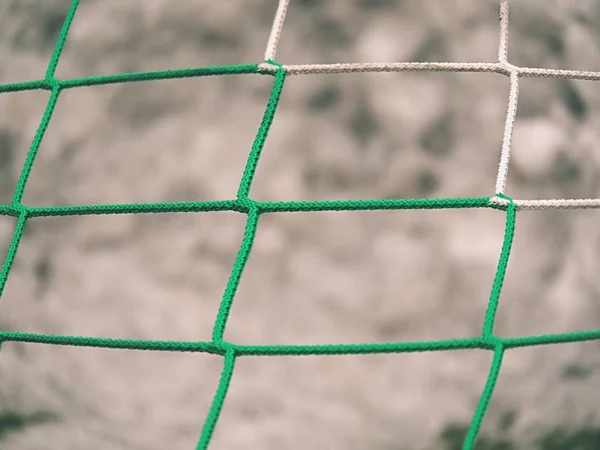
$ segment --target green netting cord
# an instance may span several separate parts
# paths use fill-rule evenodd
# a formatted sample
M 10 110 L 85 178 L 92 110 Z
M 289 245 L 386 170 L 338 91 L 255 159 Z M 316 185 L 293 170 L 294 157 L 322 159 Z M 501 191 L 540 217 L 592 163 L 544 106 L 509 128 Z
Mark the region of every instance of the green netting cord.
M 114 214 L 234 211 L 245 214 L 248 218 L 243 239 L 221 302 L 210 342 L 155 341 L 54 335 L 0 331 L 0 343 L 12 341 L 58 345 L 163 351 L 200 352 L 224 356 L 224 367 L 215 395 L 196 448 L 204 450 L 208 447 L 225 400 L 237 357 L 246 356 L 372 354 L 377 353 L 398 353 L 476 349 L 493 351 L 494 355 L 487 381 L 463 444 L 463 450 L 474 449 L 477 436 L 497 380 L 505 350 L 513 348 L 600 339 L 600 330 L 511 338 L 503 338 L 493 334 L 495 317 L 515 231 L 516 207 L 510 198 L 497 194 L 509 201 L 504 205 L 492 204 L 490 197 L 438 199 L 393 199 L 286 202 L 261 202 L 251 199 L 249 195 L 260 156 L 274 118 L 286 77 L 283 67 L 274 61 L 267 61 L 279 68 L 274 71 L 261 71 L 258 64 L 219 66 L 132 73 L 64 80 L 55 78 L 55 72 L 72 22 L 80 1 L 74 0 L 67 14 L 44 79 L 0 85 L 0 93 L 33 90 L 50 90 L 49 100 L 18 180 L 11 205 L 0 205 L 0 214 L 18 218 L 13 237 L 0 273 L 0 298 L 5 287 L 27 220 L 36 217 Z M 501 254 L 489 301 L 481 335 L 473 338 L 430 341 L 331 345 L 239 345 L 223 340 L 228 318 L 243 271 L 250 254 L 261 214 L 291 212 L 371 210 L 438 209 L 443 208 L 492 208 L 506 212 L 506 227 Z M 220 201 L 37 207 L 23 205 L 22 199 L 35 159 L 61 93 L 64 89 L 107 84 L 233 74 L 261 74 L 274 77 L 273 89 L 242 175 L 236 199 Z

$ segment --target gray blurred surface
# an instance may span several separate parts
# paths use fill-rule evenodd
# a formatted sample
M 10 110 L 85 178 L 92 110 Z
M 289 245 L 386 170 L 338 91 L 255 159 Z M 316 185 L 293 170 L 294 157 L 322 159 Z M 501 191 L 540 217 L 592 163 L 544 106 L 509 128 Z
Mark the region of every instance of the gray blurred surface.
M 494 210 L 305 213 L 264 216 L 233 307 L 225 339 L 242 344 L 302 344 L 378 342 L 472 337 L 480 332 L 503 238 L 505 214 Z M 257 200 L 282 200 L 493 196 L 508 95 L 508 79 L 497 74 L 405 73 L 290 76 L 281 101 L 250 195 Z M 246 217 L 236 212 L 30 219 L 0 306 L 1 330 L 143 339 L 207 340 L 244 230 Z M 24 200 L 29 206 L 232 199 L 272 86 L 271 76 L 242 75 L 73 89 L 63 93 L 33 169 Z M 488 373 L 492 354 L 479 351 L 374 356 L 239 358 L 211 449 L 459 450 Z M 159 353 L 5 343 L 0 354 L 0 448 L 8 450 L 194 449 L 223 365 L 221 358 L 197 354 Z M 136 71 L 261 61 L 276 6 L 274 0 L 82 0 L 56 76 L 70 78 Z M 498 1 L 471 0 L 292 0 L 277 58 L 280 63 L 427 61 L 495 61 L 498 41 Z M 600 448 L 600 345 L 596 342 L 507 351 L 477 450 L 584 450 Z M 594 211 L 519 212 L 516 235 L 495 332 L 512 336 L 596 329 L 600 322 L 599 291 L 600 212 Z M 599 197 L 600 92 L 594 82 L 527 79 L 523 81 L 507 193 L 523 199 Z M 600 70 L 600 4 L 595 1 L 511 0 L 509 61 L 520 66 Z M 42 79 L 69 2 L 53 0 L 4 0 L 0 5 L 0 83 Z M 8 203 L 46 103 L 48 92 L 0 94 L 0 203 Z M 6 250 L 16 221 L 0 217 L 0 250 Z

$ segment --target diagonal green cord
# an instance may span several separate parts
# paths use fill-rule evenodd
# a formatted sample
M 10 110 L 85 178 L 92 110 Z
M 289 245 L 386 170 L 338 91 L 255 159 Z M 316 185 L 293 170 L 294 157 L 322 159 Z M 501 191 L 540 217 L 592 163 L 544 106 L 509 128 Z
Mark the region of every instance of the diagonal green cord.
M 19 206 L 23 197 L 26 185 L 38 152 L 44 136 L 49 124 L 57 103 L 60 92 L 59 88 L 52 89 L 52 91 L 45 111 L 29 151 L 27 155 L 26 160 L 18 181 L 13 198 L 13 206 Z
M 26 212 L 22 212 L 18 219 L 14 234 L 8 249 L 7 254 L 0 272 L 0 300 L 1 300 L 8 278 L 10 272 L 14 262 L 20 241 L 22 239 L 24 228 L 27 218 Z M 4 341 L 0 336 L 0 350 Z
M 22 238 L 25 225 L 27 218 L 27 214 L 23 212 L 18 219 L 12 239 L 8 249 L 7 254 L 0 272 L 0 298 L 1 300 L 7 281 L 7 280 L 15 259 L 19 244 Z
M 52 83 L 55 79 L 54 76 L 69 32 L 80 2 L 79 0 L 72 0 L 71 5 L 64 20 L 58 39 L 53 51 L 46 73 L 46 80 Z
M 502 344 L 498 342 L 494 352 L 494 356 L 486 384 L 465 439 L 463 446 L 463 450 L 473 450 L 479 430 L 493 393 L 497 381 L 501 366 L 504 352 L 504 348 Z
M 505 231 L 501 253 L 485 317 L 482 335 L 484 340 L 493 341 L 497 342 L 495 346 L 494 358 L 489 373 L 488 379 L 471 423 L 463 445 L 463 450 L 471 450 L 474 448 L 477 436 L 494 390 L 499 373 L 505 348 L 503 343 L 493 336 L 493 329 L 500 296 L 509 260 L 511 248 L 514 238 L 516 219 L 516 208 L 513 200 L 501 194 L 498 195 L 510 201 L 507 211 Z
M 20 205 L 28 179 L 32 169 L 36 156 L 55 109 L 60 92 L 60 87 L 55 82 L 54 76 L 66 39 L 79 4 L 79 0 L 73 0 L 69 9 L 56 44 L 53 51 L 46 73 L 46 82 L 53 86 L 47 106 L 35 136 L 19 179 L 16 188 L 13 198 L 13 205 Z
M 220 379 L 213 401 L 206 420 L 198 443 L 196 449 L 199 450 L 204 450 L 208 448 L 226 397 L 234 370 L 236 356 L 234 349 L 229 349 L 225 355 L 224 367 Z
M 248 198 L 251 187 L 260 157 L 271 126 L 274 119 L 275 114 L 284 85 L 285 79 L 285 72 L 281 67 L 276 73 L 273 88 L 261 123 L 257 134 L 251 149 L 250 155 L 243 173 L 241 182 L 238 191 L 238 199 L 244 199 Z
M 511 250 L 514 237 L 516 221 L 516 206 L 511 198 L 507 211 L 504 239 L 498 266 L 493 284 L 489 302 L 484 321 L 483 332 L 483 337 L 492 337 L 493 329 L 496 313 L 499 305 L 499 300 L 508 265 Z
M 212 336 L 213 342 L 218 343 L 222 342 L 227 320 L 233 303 L 233 301 L 241 279 L 243 271 L 246 265 L 251 252 L 257 229 L 260 214 L 256 208 L 252 208 L 249 213 L 244 236 L 227 285 L 223 297 L 217 316 Z

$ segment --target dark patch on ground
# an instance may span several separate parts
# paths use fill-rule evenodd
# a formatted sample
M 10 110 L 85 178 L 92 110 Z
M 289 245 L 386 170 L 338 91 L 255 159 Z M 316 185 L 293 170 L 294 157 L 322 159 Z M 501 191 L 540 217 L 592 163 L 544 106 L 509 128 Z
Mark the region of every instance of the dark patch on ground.
M 420 145 L 425 152 L 437 156 L 446 156 L 451 152 L 454 145 L 454 136 L 452 118 L 450 114 L 443 114 L 423 131 L 419 139 Z
M 12 195 L 14 191 L 16 182 L 14 172 L 11 170 L 14 163 L 18 141 L 18 136 L 8 128 L 0 128 L 0 203 L 10 203 L 9 199 Z
M 419 196 L 427 196 L 433 193 L 439 186 L 439 182 L 438 178 L 434 172 L 428 171 L 424 171 L 418 176 L 417 181 L 417 192 Z
M 573 117 L 578 120 L 584 120 L 588 114 L 588 107 L 585 101 L 577 90 L 574 84 L 571 80 L 558 80 L 558 90 L 560 97 Z
M 447 61 L 447 52 L 445 39 L 438 33 L 433 33 L 417 50 L 410 59 L 415 62 Z
M 322 6 L 323 2 L 323 0 L 298 0 L 294 2 L 294 3 L 303 8 L 313 8 L 318 6 Z
M 541 34 L 541 38 L 552 55 L 558 58 L 562 58 L 564 54 L 565 44 L 561 33 L 556 30 L 549 30 Z
M 16 140 L 14 134 L 9 130 L 4 128 L 0 128 L 0 171 L 9 170 L 10 166 L 13 161 L 14 157 L 14 150 L 16 146 Z
M 499 424 L 500 429 L 504 432 L 510 430 L 513 426 L 516 420 L 517 415 L 515 411 L 507 411 L 501 416 Z
M 44 293 L 47 291 L 48 285 L 52 276 L 52 264 L 50 259 L 46 254 L 37 261 L 34 267 L 34 271 L 37 284 L 37 298 L 41 299 Z
M 377 173 L 369 171 L 356 171 L 348 168 L 338 167 L 319 167 L 307 166 L 302 169 L 302 178 L 305 185 L 312 194 L 321 194 L 329 191 L 333 196 L 333 192 L 347 191 L 352 187 L 358 189 L 374 181 L 377 177 Z
M 16 341 L 11 343 L 11 347 L 13 350 L 16 356 L 20 358 L 25 358 L 27 351 L 27 349 L 25 343 L 18 341 Z
M 444 450 L 461 450 L 468 430 L 468 427 L 464 426 L 456 425 L 448 425 L 443 431 L 440 437 L 444 445 Z
M 575 162 L 570 160 L 565 154 L 559 154 L 556 159 L 553 169 L 553 176 L 554 182 L 560 186 L 573 185 L 580 181 L 582 175 L 580 166 L 578 166 Z
M 379 130 L 377 119 L 365 100 L 358 102 L 349 121 L 349 125 L 353 135 L 361 145 L 366 145 L 369 141 Z
M 13 46 L 17 49 L 28 50 L 32 50 L 38 52 L 46 52 L 55 46 L 67 14 L 68 7 L 63 7 L 45 8 L 41 5 L 27 5 L 22 13 L 27 16 L 27 20 L 23 22 L 23 26 L 14 34 L 12 41 Z
M 202 46 L 210 47 L 213 49 L 220 49 L 233 50 L 241 47 L 242 41 L 241 36 L 233 35 L 228 31 L 224 30 L 225 31 L 214 29 L 205 31 L 200 34 L 200 41 Z
M 361 9 L 370 10 L 379 10 L 391 7 L 397 4 L 397 0 L 359 0 L 358 4 Z
M 562 264 L 558 262 L 552 261 L 545 267 L 540 271 L 540 281 L 545 284 L 549 283 L 556 279 L 562 268 Z
M 30 414 L 23 414 L 13 411 L 6 411 L 0 414 L 0 441 L 6 438 L 9 434 L 21 431 L 30 427 L 58 421 L 58 417 L 54 414 L 47 412 L 38 412 Z
M 530 448 L 537 450 L 596 450 L 600 448 L 600 428 L 587 427 L 576 430 L 570 430 L 559 427 L 539 438 Z M 440 437 L 444 446 L 443 450 L 462 450 L 464 441 L 468 430 L 468 426 L 454 424 L 447 427 L 442 433 Z M 506 438 L 480 435 L 477 440 L 474 450 L 513 450 L 519 448 L 523 448 L 524 443 L 517 444 Z M 500 428 L 504 433 L 513 425 L 515 417 L 515 412 L 509 412 L 503 416 L 500 421 Z
M 538 443 L 540 450 L 596 450 L 600 448 L 600 428 L 583 428 L 575 431 L 562 428 L 558 428 L 540 439 Z
M 181 111 L 185 106 L 184 102 L 175 97 L 168 97 L 156 92 L 151 91 L 150 86 L 123 86 L 110 100 L 108 104 L 108 110 L 111 117 L 120 122 L 124 121 L 133 129 L 140 129 L 148 126 L 170 115 Z
M 570 364 L 564 368 L 561 374 L 561 378 L 565 380 L 581 380 L 589 377 L 591 373 L 590 369 L 577 364 Z
M 311 35 L 312 40 L 320 46 L 326 46 L 330 48 L 337 48 L 346 49 L 351 47 L 352 38 L 348 33 L 345 27 L 338 21 L 327 18 L 320 18 L 315 21 Z
M 468 426 L 458 425 L 450 425 L 442 432 L 441 439 L 444 444 L 444 450 L 462 450 L 464 441 L 468 430 Z M 517 448 L 508 440 L 500 438 L 495 438 L 488 436 L 480 435 L 476 441 L 475 450 L 513 450 Z
M 306 105 L 307 109 L 320 112 L 323 111 L 328 110 L 336 106 L 339 102 L 342 96 L 341 95 L 340 88 L 334 84 L 331 84 L 315 92 L 307 98 Z

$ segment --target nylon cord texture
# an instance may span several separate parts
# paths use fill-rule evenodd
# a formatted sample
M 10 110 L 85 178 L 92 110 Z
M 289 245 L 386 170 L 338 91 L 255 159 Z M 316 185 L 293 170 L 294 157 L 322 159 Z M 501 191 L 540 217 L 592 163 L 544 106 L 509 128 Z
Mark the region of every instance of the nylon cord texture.
M 71 26 L 80 2 L 73 0 L 67 14 L 44 79 L 0 85 L 0 93 L 34 90 L 49 90 L 49 99 L 17 183 L 11 205 L 0 205 L 0 215 L 17 217 L 17 224 L 0 273 L 0 299 L 7 282 L 27 220 L 39 217 L 86 215 L 232 211 L 247 215 L 247 222 L 242 242 L 227 283 L 214 325 L 211 342 L 156 341 L 39 334 L 0 331 L 0 342 L 23 342 L 56 345 L 161 351 L 210 353 L 224 358 L 223 370 L 208 414 L 200 433 L 197 449 L 208 448 L 226 397 L 237 359 L 244 356 L 324 355 L 424 352 L 472 349 L 491 351 L 494 355 L 486 383 L 463 444 L 463 450 L 473 449 L 500 371 L 504 353 L 513 348 L 574 342 L 600 339 L 600 330 L 508 338 L 494 335 L 494 323 L 514 236 L 518 210 L 600 207 L 600 199 L 516 200 L 504 194 L 509 163 L 512 133 L 516 119 L 520 77 L 537 77 L 600 80 L 600 73 L 595 72 L 515 67 L 508 62 L 508 0 L 500 0 L 500 37 L 497 63 L 412 63 L 408 62 L 343 64 L 283 65 L 274 60 L 290 0 L 280 0 L 265 53 L 265 61 L 255 64 L 230 65 L 120 74 L 63 80 L 55 78 L 55 72 Z M 467 339 L 384 343 L 303 345 L 238 345 L 223 339 L 228 319 L 263 214 L 324 211 L 490 208 L 504 212 L 506 216 L 504 239 L 484 321 L 480 335 Z M 504 135 L 494 195 L 475 198 L 335 200 L 259 202 L 249 197 L 256 170 L 288 76 L 319 73 L 400 72 L 406 71 L 493 72 L 509 77 L 510 89 Z M 273 77 L 272 91 L 240 181 L 237 198 L 213 201 L 37 207 L 24 205 L 22 199 L 37 154 L 62 92 L 79 87 L 181 78 L 234 75 L 235 74 L 260 74 Z

